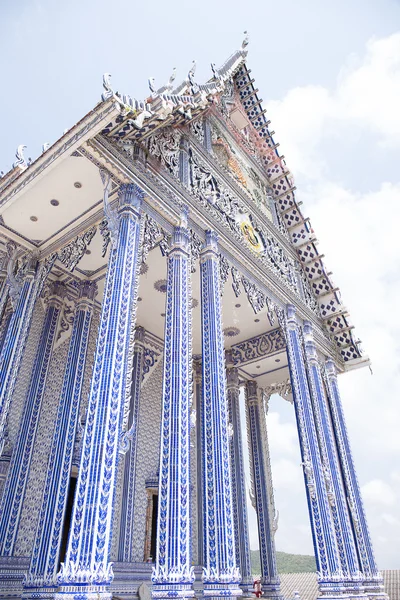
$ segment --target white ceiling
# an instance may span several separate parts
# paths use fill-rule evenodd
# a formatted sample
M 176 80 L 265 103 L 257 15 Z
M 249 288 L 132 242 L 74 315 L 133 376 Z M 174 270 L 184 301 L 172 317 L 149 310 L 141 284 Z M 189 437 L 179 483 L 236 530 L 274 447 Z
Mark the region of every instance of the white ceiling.
M 46 173 L 46 177 L 42 177 L 20 194 L 11 205 L 2 212 L 5 225 L 31 240 L 46 241 L 59 231 L 69 227 L 86 212 L 103 200 L 103 188 L 98 168 L 84 157 L 70 156 Z M 59 202 L 59 206 L 52 206 L 50 201 L 54 199 Z M 77 181 L 82 187 L 78 189 L 74 185 Z M 32 216 L 37 218 L 37 221 L 31 221 Z

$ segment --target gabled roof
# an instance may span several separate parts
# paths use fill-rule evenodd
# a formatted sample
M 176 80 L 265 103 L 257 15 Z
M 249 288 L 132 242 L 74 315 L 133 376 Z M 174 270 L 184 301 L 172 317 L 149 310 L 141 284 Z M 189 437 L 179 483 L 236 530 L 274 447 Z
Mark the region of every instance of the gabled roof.
M 308 218 L 304 217 L 296 198 L 293 180 L 284 160 L 280 155 L 267 119 L 250 71 L 246 66 L 247 48 L 247 38 L 239 49 L 218 69 L 212 64 L 213 77 L 203 85 L 195 83 L 195 63 L 190 71 L 187 79 L 177 86 L 173 87 L 174 73 L 166 85 L 156 91 L 153 80 L 149 80 L 151 94 L 145 101 L 138 101 L 126 95 L 117 94 L 112 91 L 109 74 L 104 74 L 102 102 L 109 103 L 114 102 L 116 108 L 111 119 L 102 130 L 103 135 L 120 141 L 127 140 L 143 141 L 160 128 L 183 125 L 195 119 L 203 112 L 219 102 L 233 80 L 243 110 L 252 129 L 253 138 L 256 142 L 257 153 L 270 183 L 270 192 L 274 198 L 280 220 L 284 223 L 291 242 L 296 251 L 305 276 L 318 304 L 321 317 L 336 343 L 340 355 L 348 369 L 369 363 L 368 357 L 362 355 L 358 342 L 354 338 L 346 307 L 342 303 L 338 289 L 333 283 L 317 248 L 317 240 Z M 12 183 L 22 170 L 29 171 L 33 167 L 20 162 L 0 180 L 0 194 L 7 188 L 12 187 Z M 98 110 L 101 105 L 97 105 L 92 112 Z

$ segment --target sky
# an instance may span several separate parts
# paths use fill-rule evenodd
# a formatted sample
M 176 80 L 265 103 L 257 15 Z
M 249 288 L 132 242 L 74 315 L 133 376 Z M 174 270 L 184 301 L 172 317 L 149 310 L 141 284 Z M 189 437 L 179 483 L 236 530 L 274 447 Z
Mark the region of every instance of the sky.
M 103 72 L 111 72 L 114 89 L 141 100 L 148 95 L 147 78 L 154 77 L 159 87 L 168 80 L 173 68 L 177 66 L 177 81 L 186 77 L 194 58 L 197 62 L 196 79 L 201 83 L 211 76 L 210 63 L 222 64 L 241 44 L 244 29 L 250 33 L 248 61 L 281 150 L 294 177 L 304 214 L 309 216 L 327 265 L 350 313 L 358 335 L 372 362 L 372 373 L 366 368 L 339 377 L 350 436 L 378 563 L 381 569 L 400 568 L 400 373 L 399 368 L 400 248 L 397 220 L 400 215 L 400 2 L 391 0 L 281 1 L 255 0 L 251 3 L 204 0 L 200 3 L 156 0 L 147 3 L 124 0 L 70 0 L 64 3 L 47 0 L 4 0 L 0 5 L 0 70 L 3 83 L 0 96 L 1 131 L 0 136 L 0 170 L 9 170 L 18 144 L 27 145 L 26 157 L 36 158 L 44 142 L 54 142 L 100 100 Z M 268 425 L 276 503 L 280 516 L 276 547 L 286 552 L 313 553 L 293 407 L 275 396 L 270 403 Z M 258 545 L 254 511 L 250 512 L 251 547 Z

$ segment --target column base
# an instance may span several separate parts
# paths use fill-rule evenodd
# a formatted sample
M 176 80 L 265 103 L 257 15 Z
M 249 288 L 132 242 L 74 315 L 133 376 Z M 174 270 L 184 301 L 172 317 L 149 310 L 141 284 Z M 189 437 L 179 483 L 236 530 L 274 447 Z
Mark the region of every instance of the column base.
M 63 585 L 58 588 L 54 598 L 58 600 L 112 600 L 112 593 L 109 584 L 103 585 L 80 585 L 74 584 L 72 585 Z
M 222 597 L 241 597 L 243 594 L 241 589 L 238 584 L 232 583 L 208 583 L 204 582 L 203 596 L 209 599 L 214 598 L 218 599 Z
M 387 594 L 385 591 L 383 579 L 384 578 L 380 577 L 376 579 L 366 579 L 363 583 L 363 585 L 365 596 L 367 596 L 369 600 L 390 600 Z
M 318 580 L 319 593 L 317 599 L 318 600 L 346 600 L 346 598 L 350 598 L 350 594 L 346 595 L 345 592 L 345 588 L 343 580 L 337 581 L 330 581 Z
M 190 583 L 185 584 L 185 583 L 169 583 L 161 584 L 163 583 L 153 584 L 151 594 L 152 598 L 162 599 L 181 598 L 190 598 L 195 596 L 193 585 Z
M 49 600 L 53 600 L 58 590 L 57 586 L 29 587 L 25 587 L 24 585 L 24 589 L 22 595 L 22 600 L 37 600 L 42 599 Z
M 264 583 L 262 582 L 261 586 L 262 594 L 262 598 L 268 598 L 276 600 L 283 600 L 283 596 L 281 592 L 280 585 L 275 583 L 274 584 L 270 583 Z

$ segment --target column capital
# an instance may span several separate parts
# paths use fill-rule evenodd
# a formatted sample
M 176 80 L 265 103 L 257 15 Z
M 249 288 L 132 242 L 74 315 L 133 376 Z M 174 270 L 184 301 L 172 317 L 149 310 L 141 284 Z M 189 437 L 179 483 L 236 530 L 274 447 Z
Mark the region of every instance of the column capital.
M 181 219 L 180 225 L 174 227 L 169 253 L 167 254 L 171 255 L 175 251 L 184 251 L 188 256 L 190 251 L 190 235 L 188 230 L 186 226 L 187 224 L 187 220 L 184 212 Z
M 50 281 L 44 291 L 43 296 L 44 302 L 50 306 L 62 307 L 64 299 L 66 295 L 67 291 L 66 287 L 64 283 L 59 281 Z
M 203 248 L 201 252 L 201 262 L 209 258 L 217 258 L 218 254 L 218 235 L 215 231 L 211 230 L 207 230 L 205 233 L 206 237 L 205 243 Z
M 337 377 L 337 370 L 334 362 L 332 358 L 330 358 L 330 357 L 326 359 L 325 364 L 326 373 L 328 377 L 328 378 L 332 378 L 332 379 Z
M 296 329 L 297 325 L 296 314 L 296 309 L 294 305 L 288 304 L 286 308 L 286 321 L 288 329 L 292 330 Z
M 303 329 L 304 339 L 304 345 L 306 354 L 308 359 L 310 363 L 316 364 L 318 362 L 318 358 L 316 346 L 314 339 L 313 333 L 313 329 L 312 325 L 310 321 L 304 321 Z
M 121 184 L 118 191 L 118 199 L 119 205 L 118 212 L 121 212 L 127 209 L 132 208 L 138 210 L 141 208 L 144 197 L 144 192 L 137 184 L 131 183 L 126 184 Z
M 239 390 L 239 376 L 238 369 L 235 367 L 231 366 L 226 368 L 227 388 L 229 390 Z
M 249 404 L 253 404 L 258 403 L 259 399 L 258 392 L 258 387 L 257 382 L 253 380 L 250 380 L 246 382 L 246 399 Z

